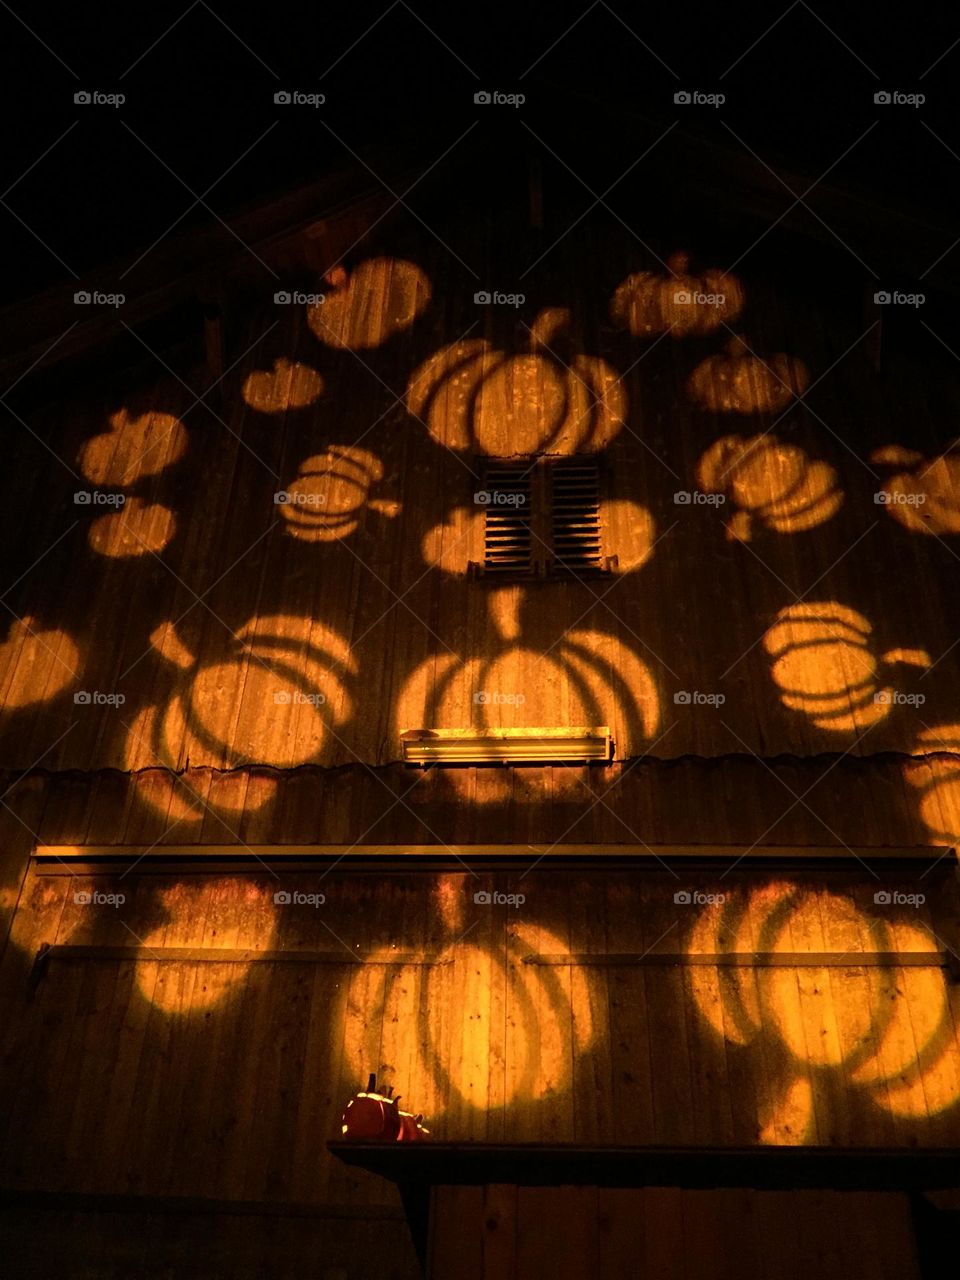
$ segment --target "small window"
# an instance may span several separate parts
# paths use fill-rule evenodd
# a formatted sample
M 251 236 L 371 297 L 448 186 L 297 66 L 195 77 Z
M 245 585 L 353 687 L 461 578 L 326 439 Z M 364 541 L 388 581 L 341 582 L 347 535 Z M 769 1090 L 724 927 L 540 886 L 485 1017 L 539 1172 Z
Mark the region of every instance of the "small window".
M 609 571 L 612 560 L 604 556 L 600 520 L 600 480 L 598 460 L 586 456 L 560 459 L 528 458 L 483 461 L 482 495 L 485 506 L 484 559 L 479 571 L 488 576 L 531 578 L 567 576 L 582 577 Z

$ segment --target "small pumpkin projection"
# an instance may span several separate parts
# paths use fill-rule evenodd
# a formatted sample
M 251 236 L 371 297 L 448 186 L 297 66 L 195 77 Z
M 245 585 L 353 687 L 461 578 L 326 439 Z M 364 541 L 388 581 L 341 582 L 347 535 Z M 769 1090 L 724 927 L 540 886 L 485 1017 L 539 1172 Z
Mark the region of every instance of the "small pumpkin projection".
M 751 414 L 783 410 L 796 396 L 801 395 L 809 383 L 809 377 L 804 361 L 781 352 L 765 360 L 752 353 L 745 339 L 735 334 L 727 345 L 726 351 L 709 356 L 694 369 L 688 381 L 688 394 L 700 407 L 718 413 Z
M 377 1092 L 377 1075 L 371 1072 L 366 1090 L 358 1092 L 347 1104 L 341 1119 L 341 1136 L 344 1141 L 373 1142 L 412 1142 L 425 1140 L 429 1132 L 422 1126 L 423 1116 L 399 1110 L 400 1095 L 393 1096 L 393 1087 L 389 1085 L 384 1093 Z
M 177 770 L 200 765 L 229 770 L 248 768 L 291 769 L 310 762 L 323 762 L 333 750 L 339 727 L 353 714 L 348 682 L 358 671 L 347 644 L 334 631 L 302 616 L 276 615 L 252 620 L 224 638 L 215 650 L 198 658 L 180 637 L 173 622 L 159 626 L 150 637 L 153 650 L 178 671 L 173 690 L 165 702 L 145 708 L 134 718 L 124 746 L 127 768 Z M 271 776 L 250 787 L 242 772 L 229 774 L 216 792 L 215 806 L 226 810 L 258 808 L 272 798 L 277 783 Z M 170 805 L 171 817 L 195 817 L 198 799 L 174 778 L 162 776 L 155 803 Z
M 923 1119 L 960 1101 L 956 1042 L 944 973 L 932 954 L 930 967 L 857 964 L 863 953 L 937 953 L 938 941 L 924 924 L 873 902 L 873 889 L 861 905 L 845 894 L 777 880 L 745 891 L 727 892 L 723 904 L 704 908 L 694 924 L 687 946 L 690 954 L 734 954 L 827 952 L 844 955 L 844 965 L 819 968 L 794 964 L 717 966 L 715 979 L 690 986 L 701 1017 L 719 1038 L 752 1054 L 772 1089 L 758 1117 L 758 1136 L 761 1142 L 787 1145 L 830 1141 L 827 1132 L 816 1133 L 816 1123 L 839 1090 L 866 1097 L 877 1107 L 898 1117 Z
M 297 478 L 279 497 L 279 509 L 291 536 L 306 541 L 336 541 L 355 533 L 366 511 L 372 511 L 392 519 L 400 512 L 400 504 L 395 501 L 369 497 L 370 488 L 383 479 L 383 466 L 375 454 L 355 446 L 332 445 L 324 454 L 309 458 L 301 464 Z
M 618 574 L 632 572 L 646 564 L 653 554 L 656 538 L 656 522 L 647 508 L 628 500 L 603 498 L 600 504 L 601 532 L 605 543 L 616 550 L 616 554 L 606 558 L 611 573 Z M 472 565 L 482 564 L 484 559 L 485 519 L 484 509 L 460 507 L 453 509 L 442 523 L 434 526 L 424 535 L 421 546 L 424 559 L 430 565 L 450 574 L 465 575 Z
M 94 551 L 108 558 L 130 558 L 149 553 L 159 554 L 172 540 L 176 526 L 176 518 L 164 504 L 146 502 L 143 498 L 131 497 L 119 509 L 94 519 L 88 530 L 88 543 Z
M 407 386 L 406 403 L 410 412 L 425 423 L 433 439 L 448 449 L 498 456 L 595 452 L 606 447 L 622 429 L 627 409 L 626 393 L 615 371 L 601 359 L 562 349 L 568 345 L 562 338 L 571 318 L 568 310 L 550 307 L 540 313 L 528 331 L 528 350 L 515 353 L 495 349 L 485 339 L 467 340 L 443 348 L 416 370 Z
M 779 533 L 792 533 L 817 527 L 835 515 L 844 501 L 836 471 L 827 463 L 810 459 L 802 448 L 782 442 L 768 434 L 749 437 L 729 436 L 717 441 L 702 455 L 698 467 L 698 483 L 701 490 L 711 493 L 724 493 L 738 509 L 726 523 L 727 537 L 732 540 L 749 541 L 757 524 Z
M 6 638 L 0 646 L 0 710 L 12 710 L 50 701 L 79 679 L 82 673 L 82 662 L 79 648 L 67 633 L 58 629 L 45 629 L 35 617 L 27 616 L 11 623 Z
M 674 338 L 705 335 L 736 319 L 742 310 L 744 299 L 742 286 L 735 276 L 712 267 L 699 274 L 691 274 L 689 254 L 679 251 L 667 259 L 667 274 L 646 271 L 630 275 L 619 285 L 612 298 L 610 311 L 613 321 L 637 337 L 647 337 L 669 331 Z
M 936 535 L 960 533 L 960 450 L 949 452 L 929 460 L 918 452 L 898 446 L 888 446 L 873 452 L 870 461 L 879 466 L 899 468 L 880 490 L 879 500 L 891 516 L 911 532 Z
M 240 993 L 256 961 L 254 952 L 249 959 L 216 960 L 217 947 L 228 951 L 237 946 L 236 940 L 241 931 L 255 935 L 255 949 L 269 951 L 276 931 L 276 908 L 273 901 L 273 891 L 247 878 L 219 878 L 214 886 L 205 881 L 195 885 L 183 880 L 158 892 L 164 918 L 155 928 L 143 932 L 134 976 L 141 995 L 166 1014 L 182 1016 L 200 1015 Z M 202 947 L 207 957 L 191 966 L 163 960 L 163 948 Z M 210 919 L 217 921 L 211 935 Z
M 116 488 L 128 488 L 141 479 L 158 474 L 181 459 L 187 449 L 187 432 L 177 418 L 170 414 L 152 411 L 131 418 L 124 408 L 109 418 L 109 431 L 93 437 L 83 445 L 78 460 L 81 471 L 91 484 Z
M 907 781 L 919 794 L 919 814 L 932 839 L 951 848 L 960 846 L 960 723 L 927 726 L 919 735 L 911 753 L 912 758 L 904 768 L 904 775 Z
M 268 414 L 277 414 L 311 405 L 319 399 L 323 391 L 323 381 L 319 373 L 312 367 L 280 357 L 274 361 L 272 371 L 256 370 L 249 374 L 242 385 L 242 395 L 245 402 L 257 411 Z
M 370 1049 L 367 1027 L 382 1027 L 378 1048 L 382 1065 L 410 1061 L 409 1076 L 417 1080 L 417 1102 L 433 1117 L 449 1108 L 486 1110 L 495 1094 L 498 1106 L 552 1106 L 556 1098 L 572 1090 L 577 1061 L 589 1050 L 595 1035 L 588 975 L 577 966 L 538 965 L 529 961 L 541 955 L 569 956 L 569 947 L 551 930 L 519 920 L 506 906 L 476 906 L 477 879 L 472 877 L 456 891 L 468 901 L 464 913 L 443 924 L 444 940 L 433 955 L 413 954 L 407 963 L 392 963 L 390 950 L 351 970 L 350 1014 L 343 1028 L 344 1061 L 355 1070 Z M 484 913 L 507 911 L 506 922 L 484 939 Z M 492 1000 L 500 1003 L 499 1023 L 494 1020 Z
M 896 703 L 893 687 L 879 688 L 878 670 L 881 665 L 905 664 L 925 669 L 932 664 L 925 650 L 892 649 L 878 659 L 870 646 L 871 623 L 858 611 L 833 601 L 794 604 L 780 611 L 762 640 L 766 651 L 774 660 L 771 672 L 784 706 L 806 715 L 817 728 L 833 731 L 858 731 L 882 720 Z
M 320 341 L 332 347 L 359 350 L 379 347 L 393 335 L 410 327 L 429 303 L 431 295 L 430 279 L 414 264 L 400 259 L 376 258 L 362 262 L 350 273 L 340 266 L 328 272 L 325 278 L 330 288 L 323 301 L 312 304 L 307 312 L 310 328 Z

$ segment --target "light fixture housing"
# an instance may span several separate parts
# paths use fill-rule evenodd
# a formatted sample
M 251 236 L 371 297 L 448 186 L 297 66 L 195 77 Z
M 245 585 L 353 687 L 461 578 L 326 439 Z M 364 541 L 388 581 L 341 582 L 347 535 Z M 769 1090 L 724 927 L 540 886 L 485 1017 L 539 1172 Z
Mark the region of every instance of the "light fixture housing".
M 612 758 L 612 741 L 609 727 L 552 727 L 461 729 L 410 729 L 401 734 L 404 763 L 423 766 L 432 765 L 586 763 L 609 763 Z

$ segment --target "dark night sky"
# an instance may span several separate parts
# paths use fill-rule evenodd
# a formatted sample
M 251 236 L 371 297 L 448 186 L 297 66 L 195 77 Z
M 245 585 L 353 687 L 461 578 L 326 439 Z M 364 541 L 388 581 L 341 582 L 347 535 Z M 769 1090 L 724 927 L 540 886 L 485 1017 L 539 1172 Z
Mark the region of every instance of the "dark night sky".
M 911 24 L 866 4 L 816 9 L 799 0 L 790 6 L 607 6 L 602 0 L 581 10 L 524 12 L 516 5 L 418 10 L 403 3 L 332 8 L 286 2 L 245 10 L 187 2 L 149 6 L 37 3 L 0 10 L 0 25 L 11 68 L 0 86 L 6 112 L 4 299 L 24 296 L 58 283 L 153 243 L 179 217 L 178 230 L 211 220 L 190 190 L 220 216 L 353 163 L 352 152 L 383 144 L 422 142 L 425 157 L 437 156 L 477 120 L 468 143 L 487 162 L 531 149 L 531 130 L 586 181 L 603 191 L 642 151 L 646 134 L 637 121 L 672 122 L 815 180 L 852 145 L 829 179 L 882 201 L 924 209 L 936 222 L 951 223 L 960 190 L 960 117 L 955 110 L 960 20 L 950 6 L 913 6 Z M 522 122 L 508 109 L 485 112 L 472 97 L 481 88 L 526 93 Z M 272 96 L 281 87 L 326 94 L 321 109 L 276 107 Z M 673 94 L 683 88 L 727 95 L 723 108 L 674 106 Z M 922 108 L 876 106 L 872 97 L 879 88 L 927 95 Z M 78 88 L 126 94 L 122 108 L 74 105 Z

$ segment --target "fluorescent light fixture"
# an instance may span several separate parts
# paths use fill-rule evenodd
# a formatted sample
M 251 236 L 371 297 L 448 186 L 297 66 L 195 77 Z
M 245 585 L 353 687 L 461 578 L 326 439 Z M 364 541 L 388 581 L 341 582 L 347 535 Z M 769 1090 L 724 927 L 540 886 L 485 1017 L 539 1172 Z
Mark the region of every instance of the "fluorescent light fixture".
M 596 727 L 553 727 L 466 729 L 410 729 L 401 734 L 404 762 L 417 765 L 510 763 L 515 764 L 609 762 L 613 753 L 609 727 Z

